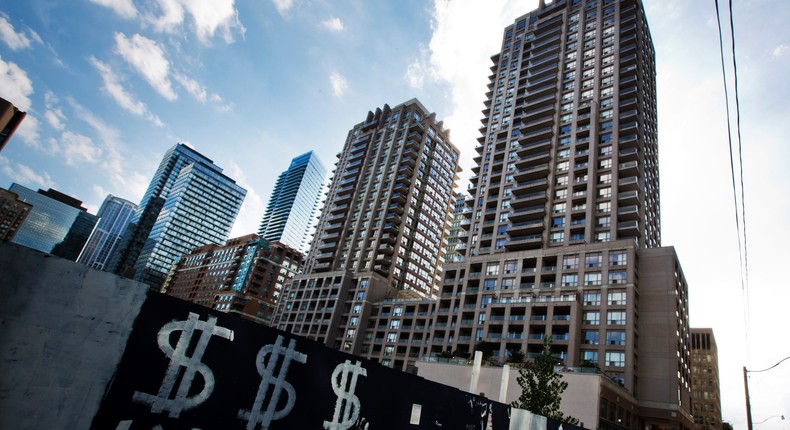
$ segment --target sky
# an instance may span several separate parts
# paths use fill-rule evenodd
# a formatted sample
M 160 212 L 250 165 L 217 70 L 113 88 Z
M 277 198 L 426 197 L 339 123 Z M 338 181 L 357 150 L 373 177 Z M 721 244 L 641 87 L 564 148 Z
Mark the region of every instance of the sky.
M 458 189 L 467 188 L 492 55 L 499 50 L 503 27 L 536 7 L 538 0 L 336 0 L 0 0 L 0 95 L 29 114 L 0 155 L 0 186 L 7 188 L 14 182 L 33 188 L 53 188 L 80 199 L 93 214 L 109 193 L 138 203 L 165 150 L 182 141 L 206 155 L 248 191 L 231 236 L 255 232 L 277 175 L 287 168 L 292 158 L 313 149 L 330 171 L 351 127 L 384 103 L 394 106 L 417 96 L 450 129 L 453 143 L 461 150 L 462 178 Z M 742 0 L 734 4 L 746 218 L 738 211 L 738 222 L 745 231 L 749 282 L 743 282 L 732 178 L 715 2 L 696 0 L 644 0 L 657 56 L 658 82 L 662 244 L 676 248 L 689 286 L 691 326 L 713 328 L 718 343 L 723 417 L 737 428 L 746 428 L 743 369 L 762 370 L 790 355 L 789 283 L 779 269 L 790 260 L 788 213 L 790 209 L 790 151 L 782 138 L 789 134 L 790 4 L 783 0 Z M 753 418 L 758 430 L 787 429 L 789 422 L 769 417 L 790 413 L 790 360 L 769 371 L 749 374 Z M 732 89 L 732 63 L 728 11 L 724 10 L 726 71 Z M 733 128 L 736 173 L 740 170 L 737 137 Z M 731 88 L 732 126 L 736 124 L 734 96 Z M 738 178 L 735 195 L 742 195 Z

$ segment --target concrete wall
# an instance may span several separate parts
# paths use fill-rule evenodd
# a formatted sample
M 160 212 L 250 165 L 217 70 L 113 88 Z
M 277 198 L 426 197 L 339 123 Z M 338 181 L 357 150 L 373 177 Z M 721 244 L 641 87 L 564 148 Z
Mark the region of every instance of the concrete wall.
M 0 429 L 84 429 L 89 427 L 102 399 L 104 392 L 118 365 L 134 321 L 146 296 L 148 286 L 91 269 L 86 266 L 11 243 L 0 243 L 0 391 Z
M 579 419 L 584 428 L 598 428 L 598 401 L 601 389 L 601 384 L 605 383 L 601 375 L 589 373 L 562 372 L 563 380 L 568 382 L 568 387 L 562 395 L 561 410 L 564 414 Z M 440 363 L 419 361 L 415 364 L 418 369 L 418 375 L 432 381 L 451 386 L 466 391 L 469 387 L 472 370 L 472 365 Z M 511 368 L 509 374 L 506 399 L 499 398 L 501 380 L 503 367 L 481 367 L 476 394 L 483 395 L 490 399 L 499 401 L 508 404 L 518 399 L 521 394 L 521 388 L 518 384 L 519 369 Z

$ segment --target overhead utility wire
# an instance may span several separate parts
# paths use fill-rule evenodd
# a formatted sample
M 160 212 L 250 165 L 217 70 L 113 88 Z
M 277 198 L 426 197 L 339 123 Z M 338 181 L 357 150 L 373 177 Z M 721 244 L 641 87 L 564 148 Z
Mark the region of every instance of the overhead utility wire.
M 741 121 L 739 97 L 738 74 L 736 58 L 736 46 L 734 24 L 733 17 L 732 0 L 729 0 L 730 25 L 732 44 L 732 55 L 736 112 L 736 126 L 738 142 L 739 163 L 740 171 L 741 201 L 741 206 L 742 214 L 741 219 L 743 223 L 743 240 L 744 268 L 747 299 L 747 306 L 748 304 L 749 278 L 747 235 L 746 213 L 745 206 L 745 193 L 743 167 L 742 138 L 741 137 Z
M 732 135 L 730 116 L 729 94 L 726 76 L 726 69 L 724 57 L 723 36 L 718 0 L 714 0 L 715 4 L 719 35 L 721 66 L 724 86 L 725 102 L 727 118 L 727 133 L 729 145 L 730 163 L 732 183 L 733 196 L 735 207 L 735 212 L 736 230 L 738 241 L 739 260 L 741 272 L 741 288 L 746 302 L 743 310 L 744 316 L 746 342 L 747 360 L 748 362 L 750 340 L 749 330 L 748 301 L 748 295 L 745 278 L 743 271 L 744 267 L 744 254 L 741 238 L 741 232 L 740 221 L 738 213 L 738 202 L 734 163 Z M 733 62 L 734 61 L 734 34 L 732 34 L 733 46 Z M 731 2 L 730 5 L 730 17 L 732 26 L 732 21 Z

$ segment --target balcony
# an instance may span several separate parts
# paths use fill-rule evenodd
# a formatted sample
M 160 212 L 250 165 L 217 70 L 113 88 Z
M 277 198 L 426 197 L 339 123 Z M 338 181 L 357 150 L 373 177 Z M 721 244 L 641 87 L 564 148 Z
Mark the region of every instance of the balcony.
M 520 157 L 524 157 L 542 150 L 547 150 L 551 148 L 551 140 L 543 140 L 539 141 L 530 143 L 520 143 L 518 151 L 518 154 Z
M 520 183 L 521 182 L 548 176 L 549 170 L 549 164 L 545 163 L 540 165 L 522 169 L 517 170 L 514 176 L 515 180 Z
M 530 181 L 522 182 L 517 183 L 513 190 L 513 195 L 520 195 L 526 192 L 538 190 L 546 190 L 548 187 L 548 180 L 544 178 L 545 179 L 538 179 Z
M 639 207 L 635 205 L 631 205 L 633 206 L 619 207 L 617 213 L 619 219 L 624 220 L 637 220 L 639 217 Z
M 624 162 L 629 161 L 634 161 L 638 160 L 638 149 L 634 147 L 635 148 L 629 148 L 621 149 L 618 156 L 620 161 Z
M 540 220 L 536 220 L 510 224 L 507 231 L 510 236 L 516 236 L 528 234 L 534 234 L 541 233 L 544 229 L 544 222 L 541 218 Z
M 636 175 L 638 174 L 638 161 L 629 161 L 627 162 L 623 162 L 618 165 L 618 169 L 621 177 L 625 176 Z
M 529 235 L 515 237 L 511 237 L 506 240 L 505 246 L 508 251 L 514 251 L 530 249 L 536 249 L 542 247 L 542 234 L 533 234 Z
M 618 235 L 631 237 L 636 236 L 641 236 L 641 232 L 639 228 L 639 224 L 638 221 L 627 221 L 623 222 L 619 222 L 617 226 L 618 231 Z
M 619 179 L 618 184 L 618 188 L 619 192 L 639 190 L 639 184 L 638 177 L 634 176 L 629 176 L 631 177 L 626 177 Z
M 534 206 L 512 210 L 509 216 L 509 220 L 512 222 L 521 222 L 530 220 L 541 219 L 545 216 L 545 205 L 536 205 Z
M 515 196 L 511 197 L 511 207 L 516 208 L 522 208 L 528 206 L 533 206 L 539 204 L 545 204 L 548 196 L 546 192 L 540 191 L 542 192 L 537 192 Z
M 625 192 L 620 192 L 618 195 L 619 206 L 635 205 L 639 204 L 639 195 L 638 191 L 627 191 Z

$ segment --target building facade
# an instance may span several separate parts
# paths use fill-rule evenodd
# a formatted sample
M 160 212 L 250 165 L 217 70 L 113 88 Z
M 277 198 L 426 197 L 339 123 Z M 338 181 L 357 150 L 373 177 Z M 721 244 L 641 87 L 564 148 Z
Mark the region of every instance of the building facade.
M 99 270 L 104 270 L 107 265 L 108 261 L 120 239 L 121 235 L 130 223 L 137 209 L 137 205 L 126 200 L 110 194 L 106 197 L 97 214 L 99 220 L 76 261 Z
M 459 250 L 460 246 L 466 247 L 466 241 L 468 234 L 468 229 L 461 228 L 461 223 L 465 221 L 468 210 L 466 203 L 466 195 L 462 193 L 454 193 L 454 204 L 450 223 L 447 234 L 447 244 L 445 248 L 445 262 L 452 262 L 463 260 L 463 255 Z
M 222 173 L 215 165 L 198 162 L 193 162 L 182 167 L 172 185 L 162 208 L 143 246 L 134 268 L 134 279 L 147 284 L 157 290 L 161 288 L 172 266 L 184 254 L 197 247 L 207 243 L 222 243 L 227 239 L 246 193 L 244 189 Z
M 691 355 L 693 406 L 693 414 L 697 430 L 713 430 L 722 428 L 721 400 L 718 365 L 718 352 L 715 338 L 712 328 L 691 328 Z
M 661 246 L 657 137 L 655 53 L 641 0 L 556 0 L 518 18 L 504 29 L 501 50 L 493 56 L 465 216 L 459 227 L 468 233 L 457 249 L 464 258 L 444 265 L 437 297 L 393 295 L 379 279 L 368 279 L 364 285 L 346 282 L 342 272 L 331 272 L 311 283 L 294 282 L 286 291 L 279 327 L 324 340 L 326 344 L 409 371 L 421 357 L 443 355 L 469 356 L 476 350 L 486 348 L 492 362 L 501 363 L 522 355 L 529 359 L 541 352 L 545 338 L 552 337 L 552 353 L 565 367 L 597 368 L 621 392 L 601 399 L 597 423 L 585 423 L 599 429 L 680 430 L 692 429 L 688 287 L 674 248 Z M 337 201 L 339 216 L 331 218 L 334 205 L 323 213 L 326 254 L 316 253 L 315 269 L 328 271 L 365 266 L 365 252 L 351 255 L 340 265 L 334 256 L 343 242 L 347 205 L 354 203 L 352 194 Z M 612 399 L 632 397 L 632 405 L 610 404 Z
M 0 97 L 0 151 L 1 151 L 26 116 L 26 112 L 21 111 L 10 102 Z
M 12 242 L 65 258 L 76 260 L 90 233 L 98 220 L 97 216 L 87 213 L 80 200 L 62 193 L 54 189 L 34 191 L 14 182 L 8 190 L 19 196 L 19 200 L 27 203 L 32 206 L 24 222 L 20 225 Z
M 32 209 L 32 205 L 21 200 L 17 194 L 4 189 L 0 189 L 0 241 L 11 241 L 14 237 L 19 228 L 25 220 Z
M 307 252 L 312 239 L 315 226 L 317 205 L 320 199 L 326 170 L 314 152 L 310 151 L 293 159 L 288 169 L 279 175 L 261 222 L 258 234 L 263 238 L 271 242 L 277 241 L 296 249 L 303 253 Z
M 270 326 L 273 313 L 281 295 L 284 284 L 295 276 L 302 261 L 302 253 L 279 242 L 269 242 L 254 234 L 230 239 L 224 245 L 206 244 L 181 257 L 172 270 L 162 289 L 162 292 L 188 301 L 229 313 L 233 313 Z
M 182 169 L 187 166 L 194 163 L 200 163 L 214 168 L 221 173 L 222 169 L 214 165 L 213 161 L 186 145 L 179 143 L 168 150 L 163 157 L 140 203 L 131 223 L 123 233 L 119 242 L 108 263 L 107 270 L 129 278 L 134 277 L 137 261 L 157 219 Z
M 372 312 L 372 304 L 386 298 L 407 297 L 416 300 L 435 297 L 439 290 L 445 245 L 445 231 L 448 226 L 459 153 L 450 141 L 443 124 L 415 98 L 392 108 L 387 105 L 368 114 L 366 119 L 352 128 L 340 153 L 304 273 L 286 287 L 287 300 L 278 307 L 277 327 L 317 339 L 332 347 L 361 354 L 365 333 L 360 319 Z

